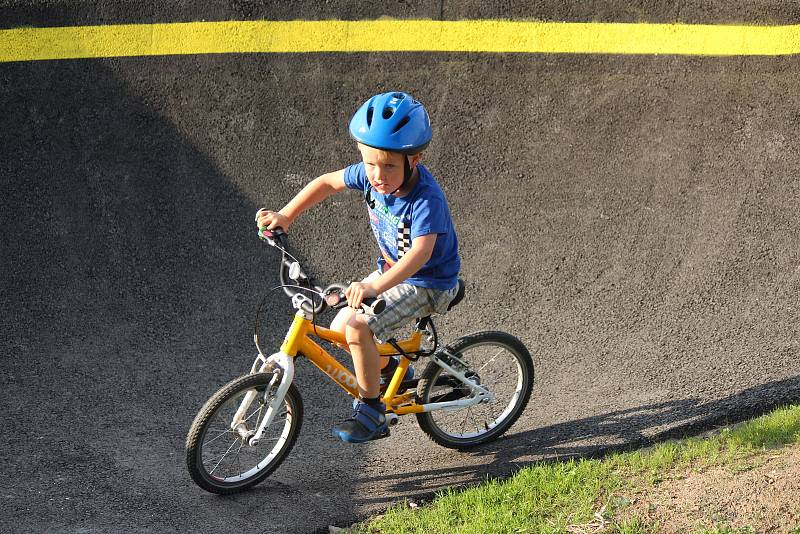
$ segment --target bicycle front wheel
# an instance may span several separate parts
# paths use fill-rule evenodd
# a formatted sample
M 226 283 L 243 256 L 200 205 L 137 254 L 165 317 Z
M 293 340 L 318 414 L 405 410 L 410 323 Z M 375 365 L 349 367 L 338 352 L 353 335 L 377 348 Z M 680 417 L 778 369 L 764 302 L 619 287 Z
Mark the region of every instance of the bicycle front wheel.
M 457 358 L 466 368 L 465 375 L 475 383 L 487 388 L 493 397 L 492 401 L 454 410 L 441 409 L 417 414 L 417 420 L 422 430 L 437 444 L 453 449 L 467 449 L 490 441 L 500 436 L 518 419 L 527 404 L 533 389 L 534 377 L 534 368 L 531 356 L 522 342 L 512 335 L 502 332 L 489 331 L 469 335 L 458 339 L 444 349 Z M 421 375 L 417 391 L 417 402 L 421 404 L 452 401 L 466 398 L 471 395 L 471 389 L 434 362 L 430 362 Z
M 217 391 L 205 404 L 195 418 L 187 437 L 186 446 L 186 461 L 191 478 L 202 488 L 212 493 L 229 494 L 247 489 L 259 483 L 278 467 L 292 448 L 300 431 L 303 413 L 302 400 L 294 384 L 290 385 L 282 405 L 256 445 L 249 445 L 249 438 L 259 426 L 265 416 L 275 388 L 269 386 L 274 374 L 268 373 L 258 373 L 241 377 L 230 382 Z M 239 409 L 249 392 L 252 399 L 243 415 L 239 430 L 233 430 L 231 426 L 234 416 Z

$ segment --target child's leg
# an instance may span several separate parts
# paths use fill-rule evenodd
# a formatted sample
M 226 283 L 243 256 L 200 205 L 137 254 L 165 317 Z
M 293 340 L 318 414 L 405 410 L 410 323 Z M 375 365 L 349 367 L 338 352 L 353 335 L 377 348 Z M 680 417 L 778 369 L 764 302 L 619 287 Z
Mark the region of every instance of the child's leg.
M 401 284 L 380 295 L 386 302 L 386 308 L 380 314 L 374 315 L 351 313 L 346 323 L 345 334 L 353 360 L 356 373 L 360 401 L 355 403 L 353 415 L 348 419 L 332 428 L 332 434 L 347 442 L 359 443 L 387 436 L 389 432 L 384 405 L 380 400 L 380 360 L 375 338 L 384 340 L 389 338 L 397 327 L 414 318 L 423 316 L 432 309 L 431 300 L 426 291 L 407 284 Z M 344 314 L 341 318 L 336 324 L 341 325 L 344 320 Z
M 347 325 L 347 340 L 350 345 L 361 397 L 374 398 L 380 395 L 380 370 L 389 363 L 389 357 L 379 358 L 375 338 L 385 341 L 400 327 L 418 317 L 425 316 L 432 312 L 431 303 L 427 290 L 403 283 L 385 292 L 381 296 L 386 302 L 386 308 L 378 315 L 361 314 L 352 316 Z
M 337 331 L 346 336 L 346 331 L 348 323 L 352 317 L 356 315 L 357 311 L 349 307 L 347 307 L 340 310 L 332 322 L 329 329 Z M 380 365 L 380 369 L 384 369 L 389 362 L 389 357 L 379 357 Z
M 347 442 L 356 443 L 361 443 L 389 435 L 388 423 L 385 413 L 385 405 L 380 401 L 379 380 L 380 373 L 379 356 L 372 332 L 366 323 L 366 319 L 363 314 L 352 314 L 346 325 L 345 334 L 353 359 L 358 385 L 359 400 L 353 404 L 353 413 L 351 417 L 332 428 L 332 435 Z
M 388 363 L 388 358 L 380 358 L 372 331 L 367 324 L 366 316 L 359 314 L 353 314 L 347 322 L 345 334 L 353 360 L 360 397 L 371 399 L 379 397 L 380 369 Z

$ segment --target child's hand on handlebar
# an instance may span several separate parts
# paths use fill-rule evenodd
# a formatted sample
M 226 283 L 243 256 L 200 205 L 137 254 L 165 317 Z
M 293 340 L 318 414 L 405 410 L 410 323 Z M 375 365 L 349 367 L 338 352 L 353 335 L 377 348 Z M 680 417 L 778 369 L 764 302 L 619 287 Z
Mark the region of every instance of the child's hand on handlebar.
M 377 292 L 371 283 L 358 282 L 354 282 L 345 290 L 345 294 L 349 306 L 356 309 L 360 308 L 362 301 L 366 298 L 373 298 L 377 296 Z
M 256 214 L 255 220 L 259 229 L 265 226 L 270 230 L 274 230 L 276 227 L 280 227 L 286 230 L 291 223 L 287 217 L 279 212 L 270 211 L 264 208 L 260 208 Z

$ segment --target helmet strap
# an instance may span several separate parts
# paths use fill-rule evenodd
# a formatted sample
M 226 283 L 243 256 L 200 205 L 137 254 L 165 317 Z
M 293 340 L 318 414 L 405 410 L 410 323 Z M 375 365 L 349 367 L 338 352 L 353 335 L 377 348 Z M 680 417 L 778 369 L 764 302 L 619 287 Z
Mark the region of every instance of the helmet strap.
M 403 153 L 404 167 L 404 179 L 400 186 L 389 194 L 393 195 L 407 184 L 411 178 L 413 171 L 411 167 L 409 161 L 409 157 Z

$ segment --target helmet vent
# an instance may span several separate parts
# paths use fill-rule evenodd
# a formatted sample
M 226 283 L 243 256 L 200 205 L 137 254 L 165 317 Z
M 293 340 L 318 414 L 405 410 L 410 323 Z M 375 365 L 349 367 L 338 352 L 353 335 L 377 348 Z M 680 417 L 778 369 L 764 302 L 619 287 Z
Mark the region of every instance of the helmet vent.
M 369 107 L 367 111 L 366 117 L 367 127 L 371 126 L 374 111 L 374 107 Z
M 410 119 L 406 116 L 396 125 L 392 132 L 392 133 L 396 133 L 397 132 L 404 126 L 408 123 Z
M 388 119 L 392 117 L 394 113 L 395 110 L 389 107 L 385 107 L 383 110 L 382 115 L 383 119 Z

